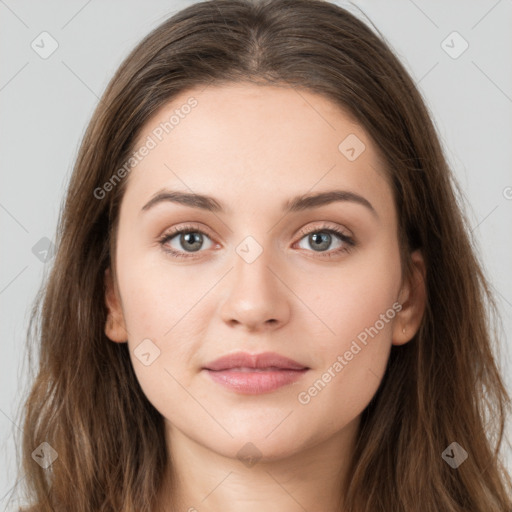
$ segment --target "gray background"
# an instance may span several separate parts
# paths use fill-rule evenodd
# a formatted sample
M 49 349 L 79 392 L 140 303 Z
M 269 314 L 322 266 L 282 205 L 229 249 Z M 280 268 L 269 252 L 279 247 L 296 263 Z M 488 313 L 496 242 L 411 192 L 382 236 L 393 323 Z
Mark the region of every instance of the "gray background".
M 0 0 L 0 160 L 1 178 L 0 201 L 0 227 L 2 231 L 0 278 L 1 347 L 0 430 L 0 508 L 16 510 L 17 476 L 13 431 L 19 431 L 17 412 L 28 378 L 24 340 L 30 307 L 51 260 L 41 261 L 48 243 L 45 239 L 53 240 L 59 209 L 80 141 L 92 112 L 108 81 L 123 58 L 142 37 L 174 12 L 195 2 L 189 1 L 54 1 Z M 507 388 L 512 391 L 510 348 L 512 320 L 512 229 L 512 0 L 458 1 L 395 0 L 384 2 L 355 0 L 354 4 L 337 2 L 364 19 L 363 15 L 354 5 L 362 9 L 385 36 L 414 78 L 430 109 L 450 162 L 464 191 L 476 247 L 495 290 L 503 320 L 500 363 L 506 376 Z M 31 47 L 32 41 L 42 46 L 40 34 L 46 30 L 58 44 L 56 51 L 45 60 Z M 455 59 L 464 42 L 448 35 L 456 30 L 470 46 Z M 50 49 L 50 39 L 45 39 L 45 50 Z M 506 451 L 510 467 L 512 456 Z

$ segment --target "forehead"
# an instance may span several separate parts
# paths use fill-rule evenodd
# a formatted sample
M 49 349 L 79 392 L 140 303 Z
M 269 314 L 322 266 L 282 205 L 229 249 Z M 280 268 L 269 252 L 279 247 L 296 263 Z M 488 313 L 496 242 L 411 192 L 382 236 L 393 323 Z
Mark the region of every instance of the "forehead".
M 383 169 L 383 162 L 377 149 L 365 131 L 348 112 L 324 96 L 296 88 L 249 84 L 230 84 L 194 88 L 181 93 L 158 110 L 142 128 L 132 148 L 140 153 L 144 146 L 151 148 L 136 163 L 128 175 L 127 200 L 143 201 L 163 187 L 204 193 L 225 198 L 225 204 L 247 206 L 249 198 L 260 204 L 263 197 L 268 205 L 274 200 L 281 205 L 288 196 L 336 187 L 344 187 L 354 192 L 372 196 L 375 202 L 389 203 L 391 193 Z

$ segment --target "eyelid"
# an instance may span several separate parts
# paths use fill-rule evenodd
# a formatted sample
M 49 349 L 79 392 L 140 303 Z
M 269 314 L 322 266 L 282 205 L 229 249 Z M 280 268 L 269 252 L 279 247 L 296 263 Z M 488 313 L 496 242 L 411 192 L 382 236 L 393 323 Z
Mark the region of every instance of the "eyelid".
M 181 224 L 165 230 L 157 237 L 160 239 L 184 232 L 198 232 L 206 235 L 213 240 L 212 234 L 209 229 L 205 227 L 201 224 L 189 223 Z
M 303 236 L 312 233 L 324 230 L 331 230 L 336 232 L 339 234 L 344 236 L 348 238 L 354 238 L 352 232 L 346 228 L 335 224 L 331 224 L 327 221 L 323 221 L 323 223 L 319 226 L 316 225 L 303 228 L 298 233 Z

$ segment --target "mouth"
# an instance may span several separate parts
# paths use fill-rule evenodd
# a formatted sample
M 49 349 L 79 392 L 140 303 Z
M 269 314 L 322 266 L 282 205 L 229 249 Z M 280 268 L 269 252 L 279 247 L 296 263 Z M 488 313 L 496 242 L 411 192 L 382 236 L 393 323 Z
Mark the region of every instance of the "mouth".
M 270 352 L 253 355 L 245 353 L 237 353 L 222 357 L 206 365 L 203 369 L 213 381 L 235 392 L 242 394 L 257 394 L 268 393 L 299 380 L 310 368 L 303 365 L 298 362 L 275 353 Z

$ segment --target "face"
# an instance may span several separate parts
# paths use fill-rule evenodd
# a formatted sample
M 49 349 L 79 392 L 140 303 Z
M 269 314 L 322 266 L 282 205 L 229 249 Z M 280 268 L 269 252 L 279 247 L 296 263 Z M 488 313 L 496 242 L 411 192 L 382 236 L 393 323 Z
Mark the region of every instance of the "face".
M 408 287 L 402 281 L 395 204 L 377 150 L 365 131 L 341 109 L 322 96 L 282 87 L 239 84 L 186 91 L 157 112 L 140 134 L 133 150 L 148 148 L 130 172 L 120 211 L 116 253 L 117 289 L 109 277 L 107 299 L 109 318 L 106 333 L 115 342 L 128 342 L 133 367 L 145 395 L 166 420 L 167 428 L 225 456 L 234 457 L 243 445 L 251 441 L 265 458 L 282 457 L 334 437 L 355 423 L 376 392 L 385 370 L 391 345 L 404 343 L 412 336 L 415 326 L 408 307 Z M 178 199 L 175 193 L 207 196 L 211 199 Z M 242 357 L 214 364 L 218 358 L 242 353 Z

